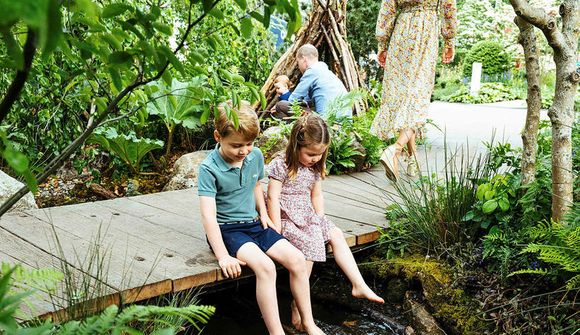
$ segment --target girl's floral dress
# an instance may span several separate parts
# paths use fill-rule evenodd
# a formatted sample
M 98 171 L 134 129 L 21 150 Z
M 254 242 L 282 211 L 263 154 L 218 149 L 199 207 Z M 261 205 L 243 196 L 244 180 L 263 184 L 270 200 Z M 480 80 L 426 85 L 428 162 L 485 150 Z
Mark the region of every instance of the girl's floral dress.
M 451 46 L 453 38 L 456 34 L 457 21 L 455 0 L 383 0 L 376 26 L 376 35 L 378 42 L 379 51 L 386 50 L 386 63 L 383 82 L 382 102 L 370 130 L 384 140 L 389 138 L 398 136 L 398 131 L 405 128 L 420 129 L 425 123 L 430 100 L 434 85 L 435 69 L 438 57 L 438 40 L 440 31 L 445 41 L 445 46 Z
M 311 197 L 311 192 L 314 185 L 321 177 L 310 168 L 300 167 L 296 175 L 293 179 L 289 179 L 287 167 L 284 160 L 284 157 L 278 156 L 269 163 L 267 170 L 269 178 L 282 182 L 282 189 L 280 197 L 280 201 L 282 228 L 282 235 L 292 244 L 301 251 L 309 261 L 324 262 L 326 259 L 326 249 L 325 244 L 330 239 L 329 232 L 335 225 L 324 216 L 317 215 L 312 204 Z

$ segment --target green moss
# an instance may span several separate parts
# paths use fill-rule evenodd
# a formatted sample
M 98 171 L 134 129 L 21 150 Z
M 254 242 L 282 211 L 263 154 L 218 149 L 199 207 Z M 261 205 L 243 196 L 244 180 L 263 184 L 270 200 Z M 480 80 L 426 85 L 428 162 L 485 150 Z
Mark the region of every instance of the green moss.
M 410 255 L 390 260 L 378 259 L 368 265 L 375 274 L 383 278 L 388 278 L 396 276 L 403 276 L 408 280 L 415 279 L 421 282 L 424 297 L 432 309 L 436 318 L 440 322 L 454 334 L 478 334 L 477 330 L 484 329 L 484 323 L 477 318 L 478 313 L 477 306 L 462 289 L 452 287 L 453 279 L 451 269 L 445 264 L 433 259 L 427 258 L 421 255 Z

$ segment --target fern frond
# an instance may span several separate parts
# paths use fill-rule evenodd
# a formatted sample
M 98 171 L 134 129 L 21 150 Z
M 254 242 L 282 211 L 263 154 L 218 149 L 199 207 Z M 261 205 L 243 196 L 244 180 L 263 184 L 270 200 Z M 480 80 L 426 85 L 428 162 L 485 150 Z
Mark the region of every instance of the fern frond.
M 566 288 L 569 290 L 580 288 L 580 274 L 579 274 L 569 279 L 566 283 Z

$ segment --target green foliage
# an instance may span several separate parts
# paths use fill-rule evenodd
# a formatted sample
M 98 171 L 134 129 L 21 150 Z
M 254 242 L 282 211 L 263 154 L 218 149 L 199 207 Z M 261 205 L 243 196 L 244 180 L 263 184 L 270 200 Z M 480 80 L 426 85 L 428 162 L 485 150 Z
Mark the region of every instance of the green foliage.
M 386 249 L 385 257 L 388 259 L 394 259 L 398 257 L 402 257 L 411 250 L 410 241 L 412 239 L 411 234 L 407 229 L 406 222 L 400 219 L 405 216 L 404 210 L 398 205 L 394 204 L 386 208 L 386 216 L 389 223 L 388 228 L 383 229 L 379 229 L 380 236 L 379 239 L 379 243 L 383 249 Z
M 135 137 L 137 136 L 133 133 L 129 133 L 128 135 L 118 134 L 115 128 L 105 128 L 107 129 L 97 130 L 88 141 L 94 143 L 100 144 L 102 148 L 115 154 L 129 167 L 132 173 L 136 174 L 140 172 L 141 168 L 141 161 L 147 154 L 153 150 L 163 148 L 163 141 Z
M 507 72 L 511 69 L 511 56 L 505 51 L 505 47 L 502 43 L 493 41 L 481 41 L 471 47 L 463 63 L 463 76 L 471 77 L 472 65 L 473 62 L 478 62 L 482 63 L 482 73 L 490 76 L 497 75 Z
M 513 21 L 513 9 L 510 5 L 493 0 L 482 0 L 480 1 L 465 1 L 462 5 L 458 5 L 457 17 L 458 21 L 457 35 L 455 39 L 456 54 L 456 62 L 461 62 L 466 63 L 465 56 L 473 46 L 479 42 L 486 41 L 499 41 L 505 43 L 510 54 L 515 54 L 517 47 L 517 36 L 518 30 Z M 470 76 L 471 72 L 466 75 Z
M 435 252 L 447 253 L 454 245 L 465 242 L 474 237 L 479 225 L 464 221 L 465 216 L 477 201 L 475 181 L 487 179 L 490 173 L 485 167 L 486 160 L 483 156 L 470 156 L 468 152 L 449 152 L 445 147 L 444 169 L 442 177 L 428 171 L 417 181 L 403 179 L 393 184 L 395 188 L 395 193 L 388 193 L 389 198 L 397 206 L 396 210 L 400 220 L 405 223 L 407 234 L 402 236 L 408 244 L 424 252 Z
M 511 174 L 496 174 L 490 181 L 478 185 L 476 194 L 477 200 L 470 211 L 469 210 L 463 220 L 479 222 L 482 229 L 487 230 L 490 226 L 498 224 L 507 224 L 512 218 L 512 214 L 509 210 L 514 206 L 517 201 L 517 190 L 519 186 L 519 180 Z
M 470 103 L 474 104 L 485 103 L 490 103 L 502 101 L 507 101 L 517 99 L 516 95 L 512 93 L 511 89 L 500 83 L 482 83 L 480 90 L 477 96 L 472 96 L 466 86 L 462 85 L 451 94 L 447 96 L 438 96 L 441 101 L 453 102 Z
M 0 142 L 0 155 L 17 174 L 23 176 L 28 186 L 31 191 L 36 192 L 38 187 L 36 180 L 31 170 L 30 163 L 28 157 L 19 151 L 15 149 L 13 143 L 7 139 L 7 137 L 4 132 L 0 129 L 0 140 L 3 142 Z
M 340 174 L 344 171 L 352 170 L 356 166 L 354 160 L 356 156 L 362 156 L 363 154 L 358 150 L 353 147 L 355 139 L 345 132 L 340 130 L 332 132 L 332 139 L 326 164 L 326 168 L 329 174 Z
M 366 59 L 367 55 L 376 50 L 377 46 L 377 42 L 375 36 L 376 20 L 378 16 L 381 3 L 380 1 L 364 0 L 352 0 L 347 2 L 347 30 L 349 34 L 348 39 L 349 44 L 356 59 Z
M 100 314 L 81 320 L 70 321 L 58 326 L 47 321 L 39 326 L 22 326 L 17 323 L 15 316 L 23 299 L 28 293 L 11 294 L 11 279 L 14 269 L 10 269 L 0 275 L 0 332 L 17 335 L 53 335 L 112 334 L 145 334 L 136 328 L 135 323 L 160 323 L 164 327 L 152 333 L 158 335 L 177 334 L 179 330 L 162 321 L 164 317 L 176 317 L 190 323 L 200 332 L 200 324 L 207 323 L 211 315 L 215 312 L 215 308 L 211 306 L 202 306 L 192 305 L 184 307 L 169 307 L 134 305 L 121 310 L 115 305 L 109 306 Z
M 551 269 L 543 268 L 522 270 L 514 272 L 513 274 L 523 274 L 525 273 L 559 275 L 567 279 L 566 288 L 570 290 L 580 288 L 580 205 L 576 202 L 562 222 L 553 222 L 550 224 L 541 224 L 529 230 L 530 237 L 538 240 L 538 243 L 530 243 L 521 252 L 537 254 L 538 259 L 548 264 L 553 265 Z

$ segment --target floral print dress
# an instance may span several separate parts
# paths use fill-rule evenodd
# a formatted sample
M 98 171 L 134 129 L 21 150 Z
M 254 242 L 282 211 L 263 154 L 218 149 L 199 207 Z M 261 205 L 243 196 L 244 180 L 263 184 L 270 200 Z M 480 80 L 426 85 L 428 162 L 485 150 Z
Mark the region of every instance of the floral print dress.
M 375 134 L 384 140 L 398 136 L 398 131 L 406 128 L 419 129 L 425 124 L 430 100 L 434 85 L 435 69 L 438 57 L 438 39 L 440 30 L 445 42 L 445 46 L 452 46 L 452 40 L 456 33 L 456 9 L 455 0 L 383 0 L 377 21 L 376 30 L 379 52 L 386 49 L 386 63 L 383 82 L 382 101 L 371 127 L 371 132 Z M 443 17 L 441 21 L 440 12 Z
M 289 178 L 286 164 L 283 157 L 279 156 L 270 162 L 266 170 L 269 177 L 282 182 L 282 188 L 280 197 L 280 201 L 282 228 L 282 235 L 292 244 L 301 251 L 309 261 L 324 262 L 326 259 L 326 249 L 325 244 L 330 239 L 329 232 L 335 225 L 324 216 L 319 216 L 315 211 L 311 199 L 311 192 L 316 182 L 320 179 L 320 175 L 309 168 L 303 167 L 299 168 L 297 174 L 293 179 Z

